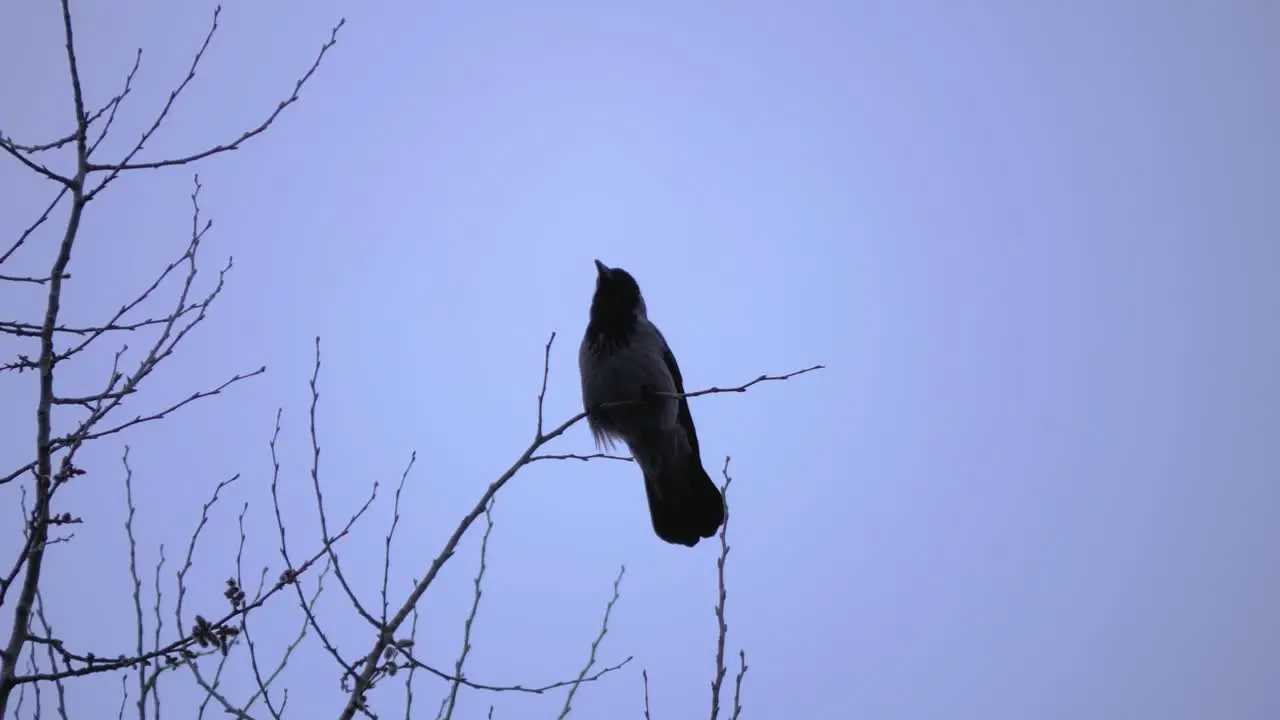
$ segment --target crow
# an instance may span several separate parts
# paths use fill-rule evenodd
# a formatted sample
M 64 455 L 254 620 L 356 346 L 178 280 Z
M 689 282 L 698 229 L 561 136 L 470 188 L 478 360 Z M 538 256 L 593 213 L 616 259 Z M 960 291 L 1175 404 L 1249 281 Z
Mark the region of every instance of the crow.
M 662 393 L 684 394 L 683 380 L 674 355 L 658 328 L 648 319 L 646 305 L 635 278 L 622 268 L 611 268 L 596 260 L 597 278 L 587 327 L 578 352 L 584 407 L 597 449 L 612 448 L 615 440 L 624 441 L 642 471 L 654 532 L 665 542 L 691 547 L 715 534 L 725 519 L 724 497 L 703 467 L 697 437 L 687 398 L 664 397 Z M 610 402 L 624 404 L 601 408 Z

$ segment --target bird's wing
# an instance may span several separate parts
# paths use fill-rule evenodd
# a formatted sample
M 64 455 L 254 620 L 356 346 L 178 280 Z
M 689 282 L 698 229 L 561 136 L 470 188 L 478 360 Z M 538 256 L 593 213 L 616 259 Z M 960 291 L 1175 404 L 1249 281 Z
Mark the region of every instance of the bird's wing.
M 696 432 L 689 407 L 688 399 L 681 397 L 678 401 L 677 423 L 685 432 L 691 448 L 696 457 L 700 457 L 699 447 Z M 685 393 L 682 377 L 676 360 L 668 344 L 662 334 L 655 326 L 654 328 L 662 342 L 664 361 L 673 381 L 675 392 L 681 394 Z

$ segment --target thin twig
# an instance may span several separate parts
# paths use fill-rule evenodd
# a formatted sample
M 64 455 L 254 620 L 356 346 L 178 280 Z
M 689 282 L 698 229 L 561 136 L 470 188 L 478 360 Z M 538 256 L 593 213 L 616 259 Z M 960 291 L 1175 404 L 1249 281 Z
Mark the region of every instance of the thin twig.
M 389 607 L 388 592 L 392 545 L 395 533 L 398 527 L 400 516 L 400 499 L 408 476 L 416 460 L 416 451 L 414 451 L 402 474 L 400 481 L 395 492 L 393 501 L 392 520 L 385 541 L 383 574 L 381 588 L 381 624 L 385 624 Z
M 62 280 L 70 260 L 85 201 L 83 190 L 88 163 L 84 106 L 70 13 L 69 0 L 62 0 L 61 4 L 77 131 L 76 144 L 77 170 L 72 183 L 63 183 L 72 189 L 72 208 L 57 255 L 49 274 L 50 280 L 43 330 L 40 340 L 39 379 L 39 396 L 36 415 L 36 499 L 30 526 L 32 538 L 27 551 L 26 572 L 14 614 L 8 642 L 0 658 L 0 717 L 6 716 L 9 698 L 18 681 L 16 669 L 29 633 L 31 615 L 40 581 L 51 511 L 50 500 L 53 483 L 52 450 L 51 445 L 54 366 L 54 334 L 52 328 L 56 326 L 61 304 Z
M 249 654 L 250 668 L 259 689 L 241 711 L 247 712 L 249 708 L 260 695 L 268 711 L 275 720 L 280 720 L 281 715 L 272 701 L 269 690 L 270 681 L 263 678 L 259 661 L 257 649 L 249 624 L 249 616 L 241 617 L 239 640 L 242 638 Z M 236 573 L 234 580 L 229 579 L 226 594 L 233 608 L 244 602 L 243 553 L 247 538 L 244 521 L 249 508 L 249 503 L 245 502 L 237 519 L 239 539 L 235 563 Z M 264 567 L 257 592 L 261 593 L 267 571 Z M 326 573 L 329 569 L 327 564 L 322 573 Z M 306 626 L 304 622 L 304 634 Z M 224 655 L 223 660 L 228 656 Z
M 28 238 L 47 221 L 53 211 L 71 189 L 63 185 L 59 190 L 55 197 L 35 221 L 24 230 L 6 252 L 0 256 L 0 265 L 8 260 L 19 248 L 23 246 Z
M 562 710 L 559 716 L 559 720 L 563 720 L 569 715 L 573 698 L 578 688 L 587 676 L 596 661 L 598 647 L 607 633 L 609 618 L 613 608 L 620 596 L 620 583 L 625 572 L 625 565 L 622 565 L 613 585 L 613 594 L 606 607 L 600 631 L 596 638 L 591 645 L 589 659 L 579 675 L 577 682 L 571 685 Z
M 154 579 L 155 602 L 153 607 L 155 622 L 152 641 L 152 649 L 157 652 L 161 647 L 161 640 L 164 624 L 162 609 L 163 594 L 161 581 L 163 569 L 166 561 L 165 548 L 164 544 L 159 544 L 159 557 L 155 566 Z M 161 716 L 161 701 L 159 692 L 152 692 L 153 719 L 158 720 Z M 152 686 L 159 678 L 159 669 L 152 677 Z
M 54 172 L 43 165 L 30 159 L 22 152 L 9 139 L 0 137 L 0 148 L 16 159 L 29 169 L 46 178 L 59 183 L 65 187 L 71 187 L 74 180 Z
M 607 675 L 618 670 L 627 665 L 633 660 L 632 655 L 611 666 L 602 669 L 590 675 L 571 680 L 559 681 L 540 686 L 510 685 L 499 685 L 476 682 L 465 678 L 449 674 L 419 660 L 410 653 L 407 646 L 392 645 L 403 660 L 404 666 L 422 670 L 448 682 L 455 682 L 475 690 L 493 692 L 511 692 L 541 695 L 553 690 L 594 682 Z
M 734 708 L 732 716 L 732 720 L 739 720 L 742 707 L 741 704 L 741 692 L 743 680 L 748 668 L 745 655 L 745 650 L 740 650 L 740 669 L 735 678 L 734 703 Z
M 471 634 L 482 596 L 482 582 L 486 570 L 487 550 L 489 540 L 494 526 L 492 512 L 495 501 L 491 501 L 485 512 L 486 528 L 482 537 L 479 555 L 479 567 L 473 583 L 474 588 L 472 608 L 464 623 L 463 644 L 455 664 L 454 673 L 456 677 L 461 678 L 465 661 L 471 650 Z M 453 680 L 450 684 L 450 691 L 443 700 L 437 717 L 446 720 L 451 720 L 456 704 L 458 689 L 461 683 Z
M 413 682 L 418 665 L 414 664 L 410 664 L 405 679 L 405 691 L 406 695 L 405 710 L 405 720 L 413 720 L 413 703 L 414 699 L 413 686 Z M 419 615 L 416 607 L 412 614 L 409 637 L 405 647 L 412 647 L 416 642 L 416 637 Z
M 727 595 L 724 570 L 730 548 L 727 542 L 727 531 L 731 514 L 729 510 L 728 492 L 732 479 L 728 472 L 730 457 L 726 456 L 722 471 L 724 479 L 721 490 L 725 506 L 725 517 L 719 533 L 721 548 L 721 553 L 717 561 L 718 589 L 718 600 L 715 611 L 718 627 L 715 663 L 715 673 L 711 686 L 711 720 L 718 720 L 722 682 L 726 673 L 724 654 L 728 628 L 725 618 L 725 607 Z
M 647 673 L 647 669 L 642 671 L 643 690 L 644 710 L 644 716 L 645 720 L 651 720 L 649 698 L 649 689 Z
M 135 612 L 136 638 L 135 654 L 140 657 L 145 651 L 143 644 L 145 629 L 141 597 L 142 585 L 137 564 L 137 544 L 133 526 L 136 510 L 132 490 L 132 471 L 129 461 L 130 447 L 126 445 L 121 458 L 125 473 L 124 480 L 126 494 L 127 512 L 125 524 L 125 532 L 129 547 L 129 567 L 133 588 L 133 600 Z M 137 678 L 138 696 L 136 702 L 139 720 L 146 720 L 146 706 L 147 666 L 140 664 L 137 669 Z
M 348 695 L 347 703 L 340 716 L 340 720 L 351 720 L 362 707 L 364 697 L 382 666 L 381 659 L 384 652 L 394 641 L 396 632 L 405 621 L 437 576 L 444 564 L 452 557 L 461 538 L 484 511 L 490 501 L 537 453 L 545 445 L 565 433 L 568 429 L 587 417 L 589 411 L 583 410 L 550 431 L 535 431 L 535 438 L 519 457 L 495 480 L 486 489 L 470 512 L 462 518 L 454 532 L 394 616 L 384 624 L 371 651 L 360 660 L 362 667 Z M 711 389 L 683 395 L 689 397 L 728 392 L 743 392 L 749 387 L 762 382 L 787 379 L 824 367 L 820 365 L 781 376 L 761 376 L 740 387 Z M 627 404 L 627 402 L 601 404 L 590 411 Z M 545 379 L 548 373 L 544 371 L 544 384 L 541 392 L 545 395 Z M 549 349 L 544 354 L 545 362 L 549 362 Z M 555 337 L 554 332 L 548 345 Z
M 587 461 L 595 459 L 600 459 L 617 460 L 627 462 L 634 462 L 634 458 L 614 455 L 603 453 L 583 454 L 541 454 L 530 457 L 529 461 L 530 463 L 543 460 L 574 460 Z
M 137 155 L 151 136 L 161 125 L 179 94 L 194 77 L 200 61 L 217 27 L 217 19 L 221 9 L 219 5 L 215 10 L 213 22 L 206 39 L 194 58 L 187 75 L 170 97 L 149 129 L 143 135 L 134 149 L 121 162 L 104 164 L 94 163 L 89 165 L 89 171 L 109 171 L 109 175 L 94 189 L 92 194 L 99 192 L 121 172 L 127 170 L 150 169 L 189 164 L 213 155 L 238 149 L 245 142 L 265 132 L 276 120 L 285 109 L 299 100 L 302 89 L 318 69 L 326 53 L 336 44 L 338 33 L 346 23 L 343 17 L 331 30 L 331 36 L 321 47 L 311 66 L 295 83 L 292 94 L 284 100 L 257 126 L 244 132 L 232 141 L 181 157 L 149 162 L 132 162 L 133 157 Z
M 143 52 L 141 48 L 137 48 L 135 55 L 134 64 L 126 76 L 122 91 L 111 99 L 90 118 L 86 125 L 90 125 L 105 112 L 110 112 L 97 138 L 90 146 L 90 156 L 94 153 L 103 140 L 107 137 L 113 124 L 118 110 L 127 96 L 131 93 L 133 80 L 139 70 Z
M 321 356 L 320 337 L 316 335 L 313 374 L 309 384 L 311 399 L 309 410 L 309 427 L 312 450 L 312 465 L 310 471 L 318 512 L 321 537 L 328 537 L 327 517 L 319 476 L 320 458 L 321 451 L 318 439 L 317 422 L 317 410 L 319 398 L 318 383 L 321 366 Z M 359 615 L 375 628 L 381 627 L 381 623 L 366 610 L 343 574 L 338 556 L 334 553 L 330 555 L 329 562 L 332 566 L 336 577 L 352 605 Z M 376 495 L 377 483 L 374 484 L 374 492 Z
M 40 624 L 45 637 L 54 638 L 54 632 L 46 616 L 42 594 L 38 589 L 37 593 L 36 616 Z M 66 704 L 65 684 L 61 678 L 54 681 L 57 698 L 57 709 L 59 717 L 63 720 L 68 720 L 68 714 Z M 53 643 L 47 643 L 46 648 L 47 654 L 51 669 L 57 670 L 57 660 Z
M 273 467 L 271 491 L 277 526 L 280 538 L 280 551 L 286 565 L 291 565 L 290 554 L 288 549 L 286 525 L 284 521 L 279 499 L 279 482 L 280 466 L 276 446 L 281 427 L 282 410 L 278 410 L 274 432 L 269 445 Z M 326 650 L 343 669 L 343 678 L 355 675 L 354 666 L 345 660 L 320 626 L 300 587 L 296 589 L 299 604 L 310 626 Z M 370 497 L 348 522 L 348 528 L 371 506 L 377 494 L 378 485 L 375 481 Z
M 34 672 L 14 678 L 15 685 L 42 683 L 62 678 L 77 677 L 115 671 L 133 666 L 144 661 L 152 661 L 170 656 L 191 654 L 189 659 L 196 657 L 189 649 L 199 644 L 201 633 L 191 632 L 159 649 L 135 657 L 121 656 L 113 660 L 105 660 L 97 656 L 75 654 L 62 648 L 60 644 L 54 647 L 63 658 L 75 661 L 84 665 L 69 671 L 49 673 Z M 291 567 L 282 572 L 280 577 L 271 588 L 255 601 L 227 613 L 216 620 L 206 621 L 206 632 L 216 633 L 232 627 L 231 623 L 262 606 L 287 586 L 296 584 L 301 577 L 320 560 L 328 556 L 328 546 L 338 543 L 348 535 L 352 526 L 360 518 L 357 513 L 346 526 L 296 568 Z

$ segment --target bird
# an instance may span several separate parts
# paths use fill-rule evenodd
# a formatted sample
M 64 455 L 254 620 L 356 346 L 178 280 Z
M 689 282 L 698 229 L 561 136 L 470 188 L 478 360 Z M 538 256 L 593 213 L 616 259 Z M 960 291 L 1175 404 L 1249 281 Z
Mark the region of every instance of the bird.
M 661 331 L 648 319 L 646 303 L 634 276 L 620 268 L 611 268 L 596 259 L 597 278 L 587 324 L 578 353 L 584 409 L 597 451 L 612 448 L 619 439 L 627 446 L 642 471 L 653 529 L 661 541 L 694 548 L 701 539 L 713 537 L 725 520 L 724 496 L 703 467 L 697 435 L 687 398 L 667 396 L 686 392 L 678 363 Z

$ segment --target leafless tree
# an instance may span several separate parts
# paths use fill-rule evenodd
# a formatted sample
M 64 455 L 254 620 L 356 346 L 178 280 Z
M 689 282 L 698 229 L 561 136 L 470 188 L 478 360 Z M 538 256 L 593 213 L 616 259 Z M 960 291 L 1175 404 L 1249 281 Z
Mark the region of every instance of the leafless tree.
M 115 158 L 101 158 L 99 148 L 131 93 L 143 54 L 140 49 L 118 92 L 98 108 L 86 106 L 69 0 L 61 0 L 61 14 L 74 116 L 65 136 L 27 144 L 0 132 L 0 149 L 27 170 L 52 184 L 51 200 L 9 246 L 0 246 L 0 283 L 44 293 L 42 316 L 0 320 L 0 336 L 13 352 L 0 357 L 0 383 L 37 383 L 33 452 L 0 471 L 0 491 L 22 510 L 20 546 L 0 570 L 0 607 L 6 608 L 8 637 L 0 648 L 0 717 L 69 716 L 68 685 L 79 679 L 112 675 L 121 679 L 119 716 L 161 717 L 161 680 L 183 673 L 201 690 L 197 716 L 212 712 L 242 718 L 285 716 L 289 691 L 279 686 L 281 671 L 304 643 L 333 660 L 347 702 L 335 711 L 343 718 L 374 715 L 381 691 L 392 685 L 403 691 L 406 717 L 412 717 L 415 680 L 430 675 L 445 688 L 436 717 L 452 718 L 460 692 L 565 693 L 561 719 L 569 715 L 576 690 L 628 665 L 630 657 L 610 663 L 597 658 L 626 569 L 620 569 L 589 657 L 575 677 L 539 686 L 478 682 L 464 673 L 479 607 L 498 492 L 529 464 L 549 460 L 631 461 L 618 456 L 551 452 L 548 446 L 587 415 L 582 412 L 552 427 L 543 417 L 554 332 L 546 345 L 535 427 L 530 443 L 481 495 L 407 593 L 397 598 L 389 583 L 402 492 L 416 460 L 410 456 L 391 499 L 392 520 L 386 532 L 379 605 L 368 604 L 342 571 L 340 544 L 378 499 L 379 483 L 374 483 L 365 502 L 334 522 L 325 503 L 317 425 L 321 347 L 317 337 L 310 402 L 311 480 L 320 534 L 303 543 L 289 535 L 280 497 L 281 462 L 276 450 L 283 417 L 279 412 L 269 446 L 273 467 L 269 485 L 281 557 L 276 569 L 248 577 L 244 555 L 248 504 L 238 514 L 239 545 L 218 616 L 191 613 L 190 582 L 201 537 L 224 493 L 240 475 L 214 482 L 176 570 L 168 570 L 163 545 L 154 568 L 139 566 L 134 477 L 127 444 L 117 468 L 81 467 L 76 457 L 89 444 L 152 423 L 261 374 L 265 368 L 234 373 L 223 382 L 176 399 L 154 401 L 154 409 L 129 418 L 118 410 L 126 398 L 146 397 L 147 379 L 207 317 L 232 266 L 228 259 L 208 289 L 197 282 L 201 245 L 212 224 L 201 214 L 199 176 L 195 176 L 190 196 L 192 222 L 181 251 L 124 305 L 92 325 L 67 325 L 60 313 L 70 282 L 72 257 L 89 204 L 117 181 L 138 171 L 170 171 L 242 147 L 266 133 L 285 110 L 294 104 L 338 39 L 344 21 L 338 22 L 286 97 L 251 128 L 230 134 L 230 139 L 177 157 L 154 159 L 143 151 L 193 80 L 218 27 L 219 7 L 185 74 L 131 148 Z M 136 640 L 128 649 L 94 654 L 75 638 L 55 633 L 56 620 L 45 611 L 41 583 L 50 546 L 75 541 L 63 533 L 83 519 L 59 509 L 58 494 L 85 474 L 114 476 L 118 473 L 125 504 Z M 425 663 L 416 653 L 419 603 L 473 525 L 485 518 L 471 605 L 456 662 L 447 671 Z M 74 363 L 92 363 L 89 351 L 122 335 L 147 338 L 140 353 L 115 348 L 99 389 L 87 395 L 68 394 L 54 384 L 59 371 Z M 272 654 L 255 639 L 255 611 L 282 600 L 299 608 L 296 636 Z M 718 717 L 725 666 L 725 567 L 728 519 L 720 532 L 718 638 L 712 682 L 712 720 Z M 321 617 L 316 605 L 327 584 L 340 587 L 351 617 Z M 353 650 L 332 639 L 331 627 L 354 623 L 367 629 L 367 646 Z M 784 380 L 822 366 L 783 375 L 762 376 L 739 386 L 690 392 L 687 396 L 744 391 L 757 383 Z M 232 687 L 223 674 L 232 662 L 247 664 L 252 681 L 247 689 Z M 747 657 L 740 651 L 731 717 L 738 718 Z M 23 428 L 26 409 L 5 405 L 6 428 Z M 173 577 L 171 605 L 161 589 Z M 56 230 L 50 220 L 65 213 L 65 226 Z M 726 458 L 723 473 L 726 499 L 730 480 Z M 649 716 L 647 671 L 643 711 Z M 144 584 L 153 588 L 153 598 L 144 599 Z

